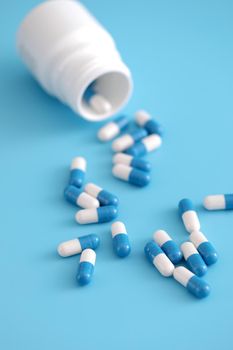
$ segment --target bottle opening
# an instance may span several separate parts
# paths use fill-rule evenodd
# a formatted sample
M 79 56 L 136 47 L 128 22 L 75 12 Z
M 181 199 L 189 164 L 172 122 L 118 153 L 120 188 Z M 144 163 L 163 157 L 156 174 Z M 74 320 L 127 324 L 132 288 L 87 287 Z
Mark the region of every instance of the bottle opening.
M 128 100 L 130 96 L 132 89 L 132 83 L 130 77 L 126 75 L 121 72 L 112 72 L 103 74 L 86 87 L 81 99 L 80 104 L 78 108 L 81 114 L 86 117 L 86 119 L 93 121 L 100 121 L 105 119 L 113 115 L 119 111 L 125 104 Z

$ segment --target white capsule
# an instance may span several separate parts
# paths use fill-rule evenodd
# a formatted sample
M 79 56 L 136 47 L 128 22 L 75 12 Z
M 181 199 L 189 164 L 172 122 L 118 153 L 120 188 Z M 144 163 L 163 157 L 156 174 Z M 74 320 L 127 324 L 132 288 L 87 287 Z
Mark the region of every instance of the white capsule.
M 77 200 L 77 205 L 81 207 L 86 209 L 93 208 L 97 208 L 101 205 L 99 205 L 99 201 L 95 198 L 94 198 L 88 194 L 84 192 L 82 192 L 79 196 Z
M 204 198 L 204 207 L 208 210 L 218 210 L 233 209 L 233 195 L 210 195 Z
M 151 116 L 150 115 L 147 111 L 143 110 L 138 110 L 135 114 L 136 121 L 138 125 L 142 127 L 150 120 L 151 120 Z
M 172 275 L 174 270 L 174 266 L 172 263 L 165 254 L 159 254 L 154 258 L 153 263 L 154 265 L 158 270 L 164 277 L 168 277 Z
M 92 264 L 94 266 L 95 266 L 96 258 L 96 254 L 94 250 L 88 248 L 84 250 L 81 255 L 79 263 L 80 261 L 80 263 L 84 262 L 88 262 Z
M 90 106 L 98 113 L 100 114 L 104 113 L 108 113 L 112 108 L 112 107 L 109 101 L 103 97 L 104 96 L 97 94 L 93 94 L 95 95 L 92 95 L 89 101 Z
M 134 140 L 132 136 L 130 134 L 126 134 L 118 138 L 114 141 L 112 145 L 112 149 L 116 152 L 121 152 L 125 150 L 134 144 Z
M 189 281 L 194 275 L 191 271 L 186 268 L 182 266 L 181 266 L 174 268 L 173 276 L 175 280 L 179 282 L 179 283 L 185 287 L 186 287 Z
M 79 169 L 80 170 L 84 172 L 86 172 L 87 163 L 85 158 L 81 157 L 77 157 L 72 160 L 70 169 L 73 170 Z
M 80 224 L 97 223 L 98 221 L 98 213 L 96 209 L 85 209 L 77 212 L 75 216 L 76 221 Z
M 147 151 L 147 152 L 151 152 L 155 150 L 161 146 L 162 142 L 162 140 L 160 136 L 156 134 L 152 134 L 144 138 L 142 141 Z
M 119 127 L 116 123 L 112 122 L 109 122 L 108 124 L 101 128 L 98 132 L 98 136 L 99 140 L 103 141 L 107 141 L 111 140 L 116 136 L 118 135 L 120 131 Z
M 60 243 L 57 249 L 59 255 L 63 257 L 66 257 L 81 253 L 82 249 L 80 242 L 78 238 L 74 239 L 68 241 Z

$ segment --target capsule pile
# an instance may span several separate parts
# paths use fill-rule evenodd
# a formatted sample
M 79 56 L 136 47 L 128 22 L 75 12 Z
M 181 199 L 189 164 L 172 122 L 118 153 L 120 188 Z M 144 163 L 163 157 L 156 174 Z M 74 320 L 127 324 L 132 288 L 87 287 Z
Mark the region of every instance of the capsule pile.
M 75 215 L 75 220 L 80 224 L 100 223 L 112 221 L 117 217 L 118 213 L 118 207 L 119 201 L 117 196 L 105 190 L 99 186 L 93 183 L 89 183 L 85 184 L 85 177 L 87 165 L 86 159 L 82 157 L 77 157 L 72 160 L 71 166 L 69 183 L 64 192 L 64 196 L 67 201 L 81 208 Z
M 207 273 L 207 267 L 217 262 L 218 258 L 218 255 L 214 247 L 200 231 L 200 222 L 194 206 L 190 199 L 182 199 L 179 203 L 179 213 L 185 228 L 190 235 L 189 240 L 182 243 L 180 247 L 174 242 L 167 232 L 160 230 L 156 231 L 153 236 L 153 240 L 149 241 L 145 246 L 144 251 L 147 258 L 157 269 L 163 276 L 168 277 L 173 276 L 173 278 L 186 288 L 189 292 L 198 298 L 203 298 L 209 295 L 210 287 L 208 283 L 200 278 Z M 184 266 L 179 266 L 175 267 L 175 265 L 180 263 L 182 259 L 186 262 L 187 268 Z
M 91 282 L 94 272 L 95 265 L 96 259 L 96 254 L 95 250 L 99 247 L 100 242 L 100 238 L 95 234 L 90 234 L 84 236 L 78 237 L 65 242 L 60 243 L 57 248 L 58 254 L 62 257 L 67 257 L 74 256 L 80 254 L 79 263 L 76 278 L 77 282 L 82 286 L 89 284 Z M 113 251 L 118 257 L 123 258 L 127 257 L 130 254 L 131 250 L 130 242 L 126 228 L 123 222 L 118 221 L 113 223 L 111 227 L 111 231 Z
M 151 165 L 148 161 L 141 158 L 143 156 L 159 148 L 162 143 L 162 133 L 163 133 L 161 125 L 150 116 L 150 114 L 143 110 L 138 110 L 135 115 L 135 122 L 130 124 L 135 128 L 131 131 L 129 131 L 130 123 L 126 116 L 119 117 L 103 126 L 99 131 L 97 135 L 100 141 L 104 142 L 112 140 L 117 137 L 112 143 L 112 149 L 116 154 L 112 157 L 113 165 L 112 172 L 115 177 L 136 186 L 141 187 L 148 185 L 151 179 L 150 175 Z M 124 135 L 120 135 L 123 131 Z

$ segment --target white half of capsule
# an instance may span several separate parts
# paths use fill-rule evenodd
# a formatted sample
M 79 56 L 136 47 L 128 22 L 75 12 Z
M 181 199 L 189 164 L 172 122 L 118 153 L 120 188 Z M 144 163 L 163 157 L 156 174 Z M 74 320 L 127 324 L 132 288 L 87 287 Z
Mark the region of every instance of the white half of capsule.
M 95 251 L 89 248 L 88 248 L 84 250 L 83 250 L 81 255 L 80 258 L 80 263 L 84 262 L 88 262 L 92 264 L 94 267 L 95 265 L 96 259 L 96 255 Z
M 87 163 L 85 158 L 81 157 L 77 157 L 73 159 L 71 165 L 71 170 L 78 169 L 82 170 L 84 173 L 86 170 Z
M 133 156 L 126 154 L 122 153 L 118 153 L 114 155 L 112 159 L 114 165 L 115 164 L 119 163 L 121 164 L 130 165 L 131 162 L 133 158 Z
M 199 219 L 197 215 L 196 211 L 192 210 L 187 210 L 189 211 L 184 212 L 182 216 L 182 219 L 185 227 L 188 232 L 191 233 L 193 231 L 199 231 L 200 229 L 200 224 Z
M 104 97 L 103 96 L 98 94 L 93 94 L 89 100 L 89 104 L 96 112 L 100 114 L 104 113 L 108 113 L 112 108 L 112 106 L 110 102 Z
M 146 122 L 148 122 L 151 118 L 150 114 L 144 110 L 138 110 L 135 114 L 135 119 L 137 124 L 142 127 L 144 126 Z
M 147 152 L 151 152 L 155 150 L 161 146 L 162 142 L 162 140 L 160 136 L 156 134 L 152 134 L 148 136 L 147 136 L 140 141 L 144 144 L 144 145 L 147 151 Z
M 158 231 L 154 232 L 153 236 L 153 240 L 161 247 L 162 245 L 168 241 L 172 240 L 171 238 L 166 231 L 162 230 L 156 230 Z
M 185 287 L 186 287 L 189 281 L 194 275 L 192 272 L 183 266 L 179 266 L 174 269 L 173 276 L 175 280 L 179 282 L 179 283 Z
M 117 221 L 112 224 L 111 229 L 112 237 L 114 237 L 119 234 L 127 234 L 126 228 L 123 222 Z
M 196 248 L 198 248 L 200 244 L 205 243 L 203 242 L 208 242 L 208 240 L 202 232 L 198 231 L 194 231 L 190 234 L 189 238 L 192 243 L 193 243 Z
M 161 253 L 154 257 L 153 262 L 154 265 L 158 270 L 164 277 L 168 277 L 172 275 L 174 270 L 174 266 L 172 263 L 164 253 Z
M 99 130 L 97 135 L 99 140 L 104 141 L 109 141 L 113 139 L 115 137 L 120 133 L 120 129 L 117 123 L 111 122 L 110 122 L 105 125 Z
M 98 216 L 97 209 L 93 208 L 94 209 L 86 209 L 80 210 L 76 213 L 75 217 L 76 221 L 80 224 L 97 223 L 98 221 Z
M 81 207 L 86 209 L 93 208 L 97 208 L 101 205 L 100 204 L 98 200 L 87 193 L 85 192 L 83 192 L 78 196 L 77 201 L 77 205 Z
M 112 172 L 114 176 L 122 180 L 127 181 L 128 181 L 130 174 L 133 168 L 124 164 L 115 164 L 113 167 Z
M 87 193 L 91 196 L 95 198 L 97 198 L 99 194 L 102 190 L 102 188 L 101 187 L 96 185 L 93 183 L 89 183 L 85 185 L 84 190 Z
M 226 204 L 225 197 L 224 195 L 210 195 L 205 197 L 203 203 L 204 207 L 208 210 L 222 210 L 226 208 Z
M 185 242 L 181 244 L 180 248 L 183 254 L 185 260 L 187 260 L 190 256 L 194 254 L 198 254 L 198 252 L 193 243 L 191 242 Z
M 60 243 L 57 249 L 58 254 L 63 257 L 67 257 L 81 253 L 82 250 L 79 239 L 76 238 L 65 242 Z
M 112 147 L 113 151 L 117 152 L 121 152 L 132 146 L 134 143 L 135 142 L 133 138 L 130 134 L 126 134 L 118 138 L 112 143 Z

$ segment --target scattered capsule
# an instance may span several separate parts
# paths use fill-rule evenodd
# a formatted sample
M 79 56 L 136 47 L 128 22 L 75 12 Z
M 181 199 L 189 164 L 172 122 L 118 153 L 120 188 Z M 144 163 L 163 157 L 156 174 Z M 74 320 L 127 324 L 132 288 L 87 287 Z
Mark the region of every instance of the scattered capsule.
M 116 206 L 119 204 L 119 200 L 117 196 L 105 190 L 98 186 L 93 183 L 87 183 L 85 187 L 85 192 L 86 192 L 91 196 L 97 199 L 102 206 L 107 206 L 112 205 Z
M 113 163 L 116 164 L 121 163 L 119 164 L 124 164 L 143 171 L 149 172 L 151 169 L 151 163 L 143 159 L 135 157 L 132 156 L 124 153 L 116 153 L 113 157 Z
M 118 211 L 117 207 L 113 206 L 104 206 L 96 209 L 97 208 L 89 209 L 84 209 L 77 212 L 75 216 L 76 221 L 80 224 L 100 223 L 109 222 L 116 218 L 118 213 Z
M 128 118 L 124 116 L 120 116 L 111 122 L 109 122 L 99 129 L 98 134 L 98 139 L 102 141 L 107 141 L 111 140 L 115 137 L 127 126 L 129 122 Z
M 170 237 L 166 231 L 162 230 L 157 230 L 153 235 L 153 239 L 164 252 L 173 264 L 175 264 L 179 263 L 182 259 L 182 253 L 175 241 Z
M 112 143 L 112 147 L 113 151 L 117 152 L 121 152 L 127 149 L 132 146 L 138 141 L 141 139 L 143 139 L 148 134 L 146 130 L 142 128 L 139 128 L 133 132 L 124 135 L 118 138 Z
M 185 227 L 188 232 L 190 233 L 193 231 L 199 231 L 200 229 L 200 223 L 196 212 L 193 204 L 191 200 L 189 199 L 182 199 L 179 203 L 179 211 Z
M 177 281 L 186 288 L 192 294 L 196 297 L 199 298 L 203 298 L 208 296 L 210 292 L 210 287 L 208 283 L 194 274 L 189 270 L 183 266 L 179 266 L 174 269 L 173 276 L 176 281 Z
M 163 276 L 168 277 L 172 275 L 173 274 L 174 266 L 170 260 L 168 258 L 163 251 L 154 241 L 149 241 L 146 245 L 144 249 L 145 254 L 147 258 L 158 270 Z
M 71 167 L 70 179 L 69 184 L 78 187 L 82 187 L 83 184 L 85 179 L 86 166 L 86 162 L 85 158 L 81 157 L 77 157 L 72 160 Z
M 145 128 L 149 134 L 157 134 L 161 136 L 162 136 L 163 132 L 161 125 L 156 121 L 153 119 L 152 118 L 150 114 L 144 110 L 140 110 L 135 113 L 135 119 L 137 124 L 141 127 Z
M 140 141 L 136 142 L 132 147 L 129 148 L 124 152 L 131 155 L 137 157 L 143 156 L 150 152 L 151 152 L 157 149 L 161 146 L 162 142 L 162 140 L 160 136 L 156 134 L 152 134 L 144 138 Z
M 117 221 L 119 222 L 114 222 L 111 227 L 112 236 L 113 240 L 113 249 L 117 256 L 122 257 L 122 258 L 128 256 L 130 253 L 131 249 L 129 240 L 125 225 L 124 224 L 123 222 Z
M 132 167 L 122 164 L 115 164 L 113 167 L 112 172 L 115 177 L 122 180 L 130 183 L 134 185 L 139 187 L 143 187 L 149 184 L 150 180 L 150 175 L 147 173 Z
M 57 249 L 58 254 L 63 257 L 67 257 L 79 254 L 84 250 L 88 248 L 90 248 L 94 250 L 98 248 L 100 241 L 99 237 L 95 234 L 91 234 L 80 237 L 64 242 L 60 243 Z
M 72 185 L 70 185 L 65 189 L 64 193 L 65 199 L 71 203 L 87 209 L 90 208 L 98 208 L 99 206 L 100 205 L 98 200 L 87 193 L 82 191 L 82 190 Z
M 94 272 L 94 268 L 96 259 L 96 255 L 95 251 L 89 248 L 88 248 L 84 250 L 83 251 L 81 255 L 79 264 L 78 269 L 77 275 L 76 277 L 79 284 L 83 286 L 84 285 L 86 285 L 90 283 Z
M 208 210 L 233 210 L 233 194 L 225 194 L 223 195 L 210 195 L 204 198 L 204 207 Z
M 112 107 L 111 103 L 105 98 L 101 95 L 97 94 L 93 94 L 90 98 L 89 100 L 89 104 L 98 114 L 107 113 L 111 111 Z
M 204 275 L 207 271 L 207 267 L 203 259 L 197 250 L 192 242 L 185 242 L 181 245 L 181 249 L 183 253 L 184 257 L 184 258 L 186 261 L 189 269 L 196 275 L 200 277 Z
M 189 239 L 192 242 L 207 265 L 211 265 L 217 262 L 218 258 L 218 256 L 217 252 L 214 247 L 207 239 L 202 232 L 198 231 L 193 231 L 190 235 Z

